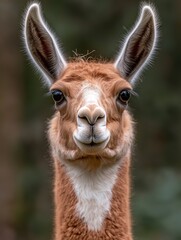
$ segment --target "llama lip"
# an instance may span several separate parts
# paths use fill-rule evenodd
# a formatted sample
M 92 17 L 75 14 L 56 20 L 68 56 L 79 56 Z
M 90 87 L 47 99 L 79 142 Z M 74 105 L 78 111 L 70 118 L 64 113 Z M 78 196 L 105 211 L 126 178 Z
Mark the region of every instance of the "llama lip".
M 92 146 L 97 146 L 105 142 L 108 142 L 110 138 L 110 131 L 105 127 L 107 126 L 101 127 L 96 127 L 92 128 L 85 126 L 87 127 L 78 127 L 74 132 L 73 137 L 76 143 L 77 141 L 85 145 Z
M 109 135 L 106 139 L 105 139 L 101 141 L 97 142 L 94 141 L 93 137 L 92 137 L 90 142 L 85 142 L 78 138 L 76 137 L 78 136 L 74 135 L 74 140 L 76 144 L 81 150 L 85 152 L 86 150 L 86 152 L 93 151 L 100 151 L 104 149 L 109 141 L 110 137 Z
M 97 146 L 102 144 L 103 143 L 108 141 L 109 139 L 109 137 L 108 137 L 105 139 L 101 141 L 95 141 L 95 138 L 93 137 L 91 137 L 89 141 L 85 141 L 87 142 L 80 140 L 82 139 L 77 138 L 76 134 L 74 137 L 75 142 L 76 141 L 77 143 L 77 141 L 81 143 L 82 144 L 89 146 Z
M 93 147 L 101 145 L 103 142 L 104 144 L 104 141 L 100 143 L 96 143 L 93 141 L 89 143 L 81 143 L 84 144 L 87 146 Z
M 92 146 L 94 146 L 98 144 L 92 141 L 89 145 Z

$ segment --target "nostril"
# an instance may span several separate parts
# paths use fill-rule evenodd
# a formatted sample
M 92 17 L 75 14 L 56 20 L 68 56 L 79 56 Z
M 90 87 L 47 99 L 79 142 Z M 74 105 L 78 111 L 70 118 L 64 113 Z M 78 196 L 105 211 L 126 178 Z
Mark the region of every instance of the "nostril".
M 90 120 L 92 120 L 89 116 L 85 115 L 81 115 L 83 114 L 79 115 L 78 114 L 78 118 L 82 120 L 81 121 L 87 122 L 90 123 L 88 124 L 92 126 L 95 124 Z
M 85 120 L 87 120 L 87 117 L 86 116 L 78 115 L 78 118 Z
M 95 123 L 99 121 L 100 120 L 101 122 L 102 118 L 103 120 L 105 116 L 101 115 L 96 117 L 95 117 L 94 121 Z
M 84 116 L 79 116 L 78 114 L 79 119 L 84 122 L 87 122 L 90 126 L 94 126 L 97 122 L 102 121 L 103 118 L 104 120 L 105 116 L 100 115 L 102 116 L 96 116 L 95 118 L 95 116 L 91 118 L 92 117 Z
M 102 119 L 106 116 L 103 114 L 99 116 L 98 115 L 97 120 L 99 119 Z
M 105 112 L 101 109 L 97 107 L 93 109 L 91 109 L 87 107 L 86 108 L 82 108 L 78 113 L 78 119 L 83 122 L 86 123 L 87 123 L 92 126 L 96 124 L 98 122 L 100 122 L 104 120 L 105 118 Z

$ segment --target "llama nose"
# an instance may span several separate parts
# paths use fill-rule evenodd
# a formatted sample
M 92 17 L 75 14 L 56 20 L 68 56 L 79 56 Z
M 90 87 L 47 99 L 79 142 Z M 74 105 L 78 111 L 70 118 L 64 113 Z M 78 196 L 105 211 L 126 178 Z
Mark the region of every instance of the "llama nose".
M 105 118 L 106 120 L 105 113 L 104 109 L 96 105 L 92 105 L 94 104 L 90 105 L 89 105 L 81 108 L 78 112 L 78 118 L 79 122 L 88 124 L 92 126 L 99 122 L 101 123 L 105 123 Z

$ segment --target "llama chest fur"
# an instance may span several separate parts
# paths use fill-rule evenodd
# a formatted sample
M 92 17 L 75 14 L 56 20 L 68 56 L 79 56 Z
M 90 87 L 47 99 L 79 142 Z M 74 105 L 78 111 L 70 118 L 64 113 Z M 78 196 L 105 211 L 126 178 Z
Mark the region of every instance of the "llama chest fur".
M 115 164 L 115 166 L 110 168 L 111 167 L 106 167 L 99 169 L 95 171 L 86 171 L 86 170 L 69 166 L 67 168 L 67 172 L 70 178 L 77 198 L 76 211 L 77 216 L 82 219 L 82 220 L 87 226 L 89 230 L 98 231 L 100 230 L 105 219 L 105 218 L 109 213 L 111 204 L 112 194 L 112 190 L 116 180 L 118 168 L 118 164 Z
M 92 174 L 88 174 L 84 172 L 76 172 L 69 168 L 68 169 L 61 165 L 61 163 L 56 161 L 55 182 L 56 224 L 56 240 L 78 240 L 83 239 L 90 240 L 94 239 L 97 240 L 102 239 L 113 240 L 130 240 L 131 230 L 129 220 L 130 218 L 128 208 L 129 210 L 129 200 L 128 202 L 129 194 L 129 159 L 127 158 L 121 167 L 115 166 L 115 170 L 114 173 L 108 169 L 106 169 L 100 173 Z M 102 181 L 104 179 L 104 187 Z M 106 182 L 108 186 L 105 186 Z

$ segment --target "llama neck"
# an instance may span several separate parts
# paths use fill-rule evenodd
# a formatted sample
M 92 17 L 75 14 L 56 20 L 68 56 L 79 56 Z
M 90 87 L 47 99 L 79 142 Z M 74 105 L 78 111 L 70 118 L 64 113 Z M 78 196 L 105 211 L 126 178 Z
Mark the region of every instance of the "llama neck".
M 132 240 L 131 233 L 129 201 L 129 159 L 125 159 L 125 160 L 121 167 L 117 167 L 104 169 L 101 173 L 99 172 L 94 173 L 88 172 L 84 173 L 77 170 L 73 172 L 71 168 L 61 165 L 60 161 L 55 161 L 55 186 L 54 190 L 55 198 L 55 240 L 63 240 L 100 239 L 107 239 L 111 240 L 115 239 L 128 240 Z M 100 184 L 104 182 L 104 186 Z

